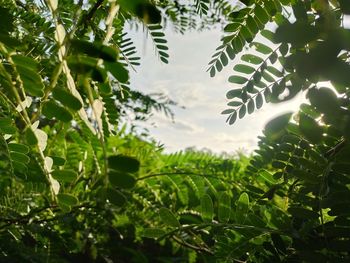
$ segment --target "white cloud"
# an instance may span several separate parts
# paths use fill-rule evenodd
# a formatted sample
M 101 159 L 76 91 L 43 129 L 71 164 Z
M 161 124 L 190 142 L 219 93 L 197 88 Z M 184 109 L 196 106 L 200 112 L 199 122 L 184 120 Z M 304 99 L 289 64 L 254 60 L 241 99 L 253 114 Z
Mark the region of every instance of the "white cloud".
M 261 133 L 266 122 L 270 119 L 284 111 L 292 109 L 296 110 L 302 99 L 301 95 L 292 102 L 276 105 L 265 105 L 262 109 L 258 110 L 251 115 L 247 115 L 232 126 L 225 123 L 226 116 L 219 115 L 221 111 L 227 108 L 226 92 L 235 87 L 226 80 L 233 73 L 232 68 L 236 60 L 211 79 L 206 71 L 207 64 L 218 45 L 221 33 L 218 29 L 201 33 L 192 32 L 184 36 L 167 33 L 171 57 L 169 65 L 162 65 L 154 54 L 152 45 L 148 45 L 141 66 L 136 74 L 132 74 L 132 86 L 146 93 L 155 92 L 162 92 L 186 108 L 175 107 L 175 123 L 156 113 L 150 121 L 155 123 L 157 127 L 152 127 L 148 124 L 142 124 L 149 128 L 153 137 L 165 144 L 168 151 L 176 151 L 193 145 L 200 149 L 205 147 L 217 152 L 225 151 L 234 152 L 241 147 L 250 151 L 256 148 L 257 138 Z M 143 38 L 139 36 L 136 40 L 143 44 Z

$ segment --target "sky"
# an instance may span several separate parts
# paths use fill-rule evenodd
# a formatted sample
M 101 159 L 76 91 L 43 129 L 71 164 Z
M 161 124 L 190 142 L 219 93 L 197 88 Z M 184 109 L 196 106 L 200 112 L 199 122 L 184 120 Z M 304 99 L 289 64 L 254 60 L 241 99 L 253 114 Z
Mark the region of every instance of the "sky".
M 217 46 L 220 46 L 221 28 L 208 31 L 200 32 L 189 32 L 183 35 L 167 30 L 166 35 L 168 42 L 170 59 L 169 64 L 164 64 L 158 59 L 151 41 L 145 37 L 145 33 L 140 30 L 131 34 L 142 58 L 140 66 L 136 68 L 136 72 L 131 72 L 131 87 L 146 93 L 161 92 L 168 95 L 171 99 L 177 102 L 179 106 L 173 108 L 175 115 L 174 121 L 161 114 L 156 114 L 146 123 L 141 124 L 149 129 L 152 137 L 164 145 L 167 152 L 175 152 L 190 147 L 195 147 L 199 149 L 207 148 L 216 153 L 226 152 L 231 153 L 242 151 L 249 153 L 257 148 L 257 136 L 261 135 L 265 124 L 274 117 L 288 111 L 296 111 L 303 100 L 303 95 L 301 94 L 291 101 L 280 104 L 266 104 L 260 109 L 238 121 L 233 125 L 229 125 L 225 122 L 227 115 L 221 115 L 222 111 L 226 109 L 227 100 L 225 94 L 235 86 L 227 81 L 229 76 L 233 74 L 233 66 L 240 61 L 236 59 L 212 79 L 206 71 L 208 63 Z

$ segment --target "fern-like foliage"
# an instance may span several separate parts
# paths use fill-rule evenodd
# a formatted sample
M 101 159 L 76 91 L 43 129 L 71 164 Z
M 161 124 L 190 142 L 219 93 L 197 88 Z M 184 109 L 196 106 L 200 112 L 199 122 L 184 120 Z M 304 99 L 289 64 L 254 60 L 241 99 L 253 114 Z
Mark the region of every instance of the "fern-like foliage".
M 158 53 L 159 58 L 163 63 L 168 64 L 169 56 L 168 51 L 167 40 L 165 39 L 165 35 L 162 30 L 162 26 L 158 24 L 159 25 L 150 25 L 147 27 L 149 31 L 150 36 L 154 44 L 157 55 Z
M 223 67 L 227 66 L 229 61 L 234 59 L 236 54 L 242 51 L 246 44 L 252 42 L 258 32 L 263 29 L 268 22 L 273 20 L 274 17 L 282 11 L 282 7 L 279 1 L 270 0 L 272 1 L 257 2 L 247 6 L 230 14 L 231 22 L 225 26 L 224 30 L 226 34 L 222 39 L 222 44 L 217 49 L 209 63 L 208 71 L 212 77 L 223 69 Z

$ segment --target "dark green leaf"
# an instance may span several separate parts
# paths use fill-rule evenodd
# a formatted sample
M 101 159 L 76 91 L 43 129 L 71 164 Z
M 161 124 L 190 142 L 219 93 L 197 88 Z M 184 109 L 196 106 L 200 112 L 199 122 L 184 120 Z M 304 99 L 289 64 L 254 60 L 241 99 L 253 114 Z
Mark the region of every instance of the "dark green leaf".
M 143 230 L 142 235 L 144 237 L 157 239 L 155 238 L 158 238 L 163 236 L 167 233 L 163 230 L 158 228 L 147 228 Z
M 311 142 L 314 143 L 318 143 L 322 140 L 323 134 L 323 130 L 314 119 L 307 115 L 303 113 L 299 113 L 299 126 L 300 130 L 305 137 Z
M 118 54 L 117 50 L 109 46 L 106 46 L 100 43 L 91 43 L 87 41 L 83 40 L 73 39 L 71 42 L 71 47 L 74 52 L 79 53 L 83 53 L 89 56 L 103 59 L 104 60 L 113 62 L 117 60 Z
M 240 76 L 230 76 L 228 80 L 229 82 L 239 84 L 243 84 L 247 82 L 248 80 L 247 78 Z
M 29 152 L 29 147 L 23 144 L 13 143 L 9 143 L 8 146 L 9 150 L 12 151 L 21 153 L 26 154 Z
M 55 118 L 58 120 L 65 122 L 70 122 L 73 118 L 73 117 L 70 112 L 61 106 L 60 106 L 55 102 L 52 100 L 46 101 L 42 108 L 42 112 L 46 117 L 50 119 Z
M 67 183 L 71 183 L 75 181 L 78 177 L 78 174 L 73 170 L 56 170 L 52 172 L 52 176 L 57 180 L 60 182 Z
M 68 194 L 59 194 L 57 195 L 58 203 L 61 204 L 62 204 L 69 207 L 72 206 L 77 205 L 79 201 L 78 200 L 75 196 Z
M 128 71 L 124 68 L 122 64 L 118 62 L 104 62 L 105 69 L 109 71 L 119 82 L 125 83 L 128 81 L 129 77 Z
M 136 180 L 135 179 L 132 175 L 125 173 L 121 173 L 113 171 L 112 171 L 108 173 L 109 179 L 109 180 L 112 185 L 118 187 L 128 189 L 132 188 L 136 184 Z
M 161 221 L 167 225 L 173 227 L 179 227 L 181 226 L 179 222 L 173 213 L 168 209 L 164 207 L 163 207 L 159 209 L 159 214 Z
M 108 188 L 106 191 L 106 196 L 107 198 L 112 204 L 120 207 L 124 205 L 127 201 L 126 197 L 119 191 L 111 188 Z
M 229 125 L 233 125 L 237 119 L 237 111 L 236 111 L 230 116 L 229 121 Z
M 241 119 L 245 116 L 247 108 L 246 109 L 246 105 L 242 105 L 239 111 L 239 119 Z
M 267 136 L 273 140 L 277 140 L 279 138 L 284 134 L 285 134 L 285 129 L 287 126 L 292 115 L 292 113 L 286 113 L 282 115 L 277 117 L 270 121 L 266 124 L 264 132 L 266 136 Z
M 56 100 L 60 101 L 63 105 L 73 110 L 77 111 L 81 109 L 82 105 L 79 99 L 78 99 L 73 95 L 69 92 L 63 89 L 59 88 L 55 88 L 53 91 L 53 96 Z
M 261 93 L 258 93 L 257 97 L 256 98 L 256 108 L 259 109 L 263 106 L 263 97 Z
M 240 96 L 242 92 L 242 90 L 240 89 L 234 89 L 229 91 L 228 91 L 226 95 L 227 99 L 233 99 Z
M 253 99 L 250 99 L 247 105 L 248 113 L 248 114 L 252 114 L 254 112 L 255 108 L 255 104 Z
M 112 156 L 108 157 L 108 162 L 109 168 L 122 172 L 127 173 L 133 173 L 138 172 L 138 171 L 140 167 L 140 162 L 136 159 L 135 158 L 123 155 L 114 155 L 116 156 Z
M 293 215 L 292 216 L 309 220 L 313 220 L 318 219 L 319 216 L 317 212 L 307 209 L 300 207 L 290 207 L 289 209 L 288 207 L 288 212 Z

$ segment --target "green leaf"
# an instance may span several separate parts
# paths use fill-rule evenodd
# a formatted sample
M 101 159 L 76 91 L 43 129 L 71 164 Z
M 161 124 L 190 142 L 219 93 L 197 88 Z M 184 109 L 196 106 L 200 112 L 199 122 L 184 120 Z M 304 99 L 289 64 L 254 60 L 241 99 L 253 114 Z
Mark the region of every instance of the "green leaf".
M 271 184 L 275 184 L 276 182 L 276 180 L 274 179 L 272 174 L 268 171 L 264 169 L 263 169 L 259 171 L 259 174 L 262 179 L 267 182 Z
M 275 68 L 276 67 L 268 66 L 267 68 L 267 72 L 268 71 L 274 75 L 274 76 L 279 77 L 283 77 L 283 76 L 282 72 Z
M 161 221 L 165 224 L 172 227 L 179 227 L 181 226 L 179 222 L 173 213 L 168 209 L 164 207 L 163 207 L 159 209 L 159 214 Z
M 251 54 L 246 54 L 242 55 L 241 59 L 246 62 L 257 65 L 262 63 L 263 61 L 263 59 L 255 55 Z
M 246 105 L 242 105 L 239 111 L 239 119 L 241 119 L 245 116 L 247 109 Z
M 36 71 L 38 68 L 38 62 L 35 60 L 29 57 L 21 55 L 12 55 L 11 57 L 13 61 L 17 66 L 19 65 L 23 67 L 27 67 L 29 70 Z
M 38 144 L 38 140 L 35 134 L 31 128 L 29 126 L 25 131 L 25 135 L 27 143 L 30 145 L 36 145 Z
M 227 66 L 228 62 L 228 59 L 225 53 L 224 52 L 220 55 L 220 59 L 223 66 Z
M 56 170 L 52 172 L 52 176 L 57 180 L 60 182 L 67 183 L 71 183 L 75 181 L 78 177 L 78 174 L 73 170 Z
M 264 131 L 265 135 L 269 137 L 272 140 L 276 140 L 280 138 L 284 133 L 285 135 L 285 129 L 287 126 L 292 115 L 292 113 L 286 113 L 284 114 L 279 116 L 268 122 L 265 127 Z
M 241 106 L 242 104 L 242 102 L 235 101 L 231 101 L 226 105 L 233 107 Z
M 64 158 L 57 156 L 49 156 L 51 157 L 53 161 L 53 165 L 62 166 L 65 164 L 66 160 Z
M 226 115 L 226 114 L 230 114 L 236 111 L 235 109 L 227 109 L 223 111 L 222 110 L 221 114 Z
M 229 125 L 233 125 L 237 119 L 237 111 L 236 111 L 230 116 L 229 121 Z
M 103 59 L 104 60 L 113 62 L 117 60 L 118 54 L 117 50 L 112 47 L 103 45 L 104 44 L 98 43 L 93 43 L 83 40 L 74 39 L 70 41 L 72 50 L 76 53 L 83 53 L 89 56 Z
M 274 42 L 274 33 L 272 31 L 265 29 L 261 31 L 261 35 L 272 42 Z
M 45 102 L 42 108 L 42 112 L 46 117 L 50 119 L 55 118 L 58 120 L 65 122 L 70 122 L 73 118 L 72 114 L 67 110 L 61 106 L 56 103 L 56 102 L 52 100 L 48 100 L 50 101 Z
M 22 153 L 16 152 L 10 152 L 10 155 L 11 159 L 20 163 L 23 163 L 28 164 L 30 160 L 30 158 L 26 155 Z
M 254 72 L 256 70 L 252 67 L 247 65 L 241 64 L 237 64 L 233 69 L 238 72 L 244 73 L 246 74 L 250 74 Z
M 248 113 L 248 114 L 252 114 L 254 112 L 255 108 L 255 104 L 253 99 L 250 99 L 247 105 Z
M 233 22 L 234 23 L 230 23 L 225 26 L 224 29 L 225 32 L 236 32 L 239 28 L 241 25 L 241 23 Z
M 290 43 L 297 46 L 302 46 L 318 38 L 320 34 L 320 28 L 319 28 L 315 26 L 311 25 L 307 22 L 296 21 L 294 24 L 286 23 L 278 27 L 275 34 L 275 39 L 277 42 Z
M 81 109 L 82 107 L 82 105 L 79 99 L 78 99 L 73 95 L 69 92 L 63 89 L 59 88 L 55 88 L 53 91 L 53 97 L 60 102 L 65 106 L 75 111 L 77 111 Z
M 117 62 L 104 62 L 104 66 L 106 70 L 107 70 L 120 82 L 125 83 L 127 82 L 129 78 L 129 74 L 127 70 L 125 69 L 121 63 Z
M 29 152 L 29 147 L 23 144 L 13 143 L 9 143 L 8 146 L 9 150 L 12 151 L 21 153 L 26 154 Z
M 112 204 L 120 207 L 124 205 L 127 201 L 126 197 L 118 190 L 110 188 L 109 187 L 106 191 L 106 196 L 110 203 L 112 203 Z
M 240 89 L 234 89 L 229 91 L 228 91 L 226 95 L 227 99 L 232 99 L 240 96 L 242 92 L 242 90 Z
M 248 194 L 244 192 L 244 193 L 241 194 L 237 202 L 236 207 L 236 219 L 238 223 L 244 223 L 245 220 L 249 209 L 249 198 Z
M 309 220 L 314 220 L 318 219 L 319 215 L 317 212 L 307 209 L 300 207 L 290 207 L 289 206 L 288 211 L 292 216 L 299 218 L 301 218 Z
M 112 156 L 108 157 L 108 162 L 109 168 L 122 172 L 127 173 L 135 173 L 139 171 L 140 166 L 140 162 L 136 159 L 135 158 L 123 155 L 114 155 L 116 156 Z
M 219 222 L 227 223 L 229 221 L 231 212 L 231 199 L 229 195 L 226 193 L 224 192 L 220 194 L 218 202 L 218 216 Z
M 276 81 L 275 80 L 270 74 L 269 74 L 265 71 L 262 73 L 262 76 L 266 81 L 271 83 Z
M 253 42 L 252 44 L 258 52 L 266 55 L 270 54 L 274 51 L 271 48 L 262 43 L 257 42 Z
M 144 237 L 148 238 L 152 238 L 156 239 L 161 237 L 165 235 L 167 233 L 163 230 L 158 228 L 148 228 L 144 229 L 141 235 Z
M 0 132 L 4 133 L 5 134 L 15 134 L 17 130 L 16 129 L 11 119 L 9 118 L 1 118 L 0 116 Z
M 201 201 L 201 215 L 204 222 L 212 222 L 213 217 L 214 213 L 213 204 L 211 197 L 207 194 L 206 194 L 202 196 Z
M 265 9 L 265 8 L 262 7 L 258 4 L 256 4 L 255 9 L 255 14 L 257 18 L 262 24 L 266 24 L 269 20 L 269 16 Z
M 229 82 L 239 84 L 243 84 L 247 82 L 248 80 L 247 78 L 240 76 L 230 76 L 228 80 Z
M 259 109 L 263 106 L 263 97 L 261 93 L 258 93 L 257 97 L 256 98 L 256 108 Z
M 76 197 L 70 194 L 59 194 L 58 193 L 57 198 L 59 205 L 62 204 L 62 205 L 70 207 L 78 204 L 79 201 L 78 200 Z
M 314 88 L 310 89 L 307 95 L 310 101 L 311 105 L 321 112 L 331 117 L 338 117 L 338 115 L 340 111 L 340 107 L 338 99 L 336 95 L 331 89 L 323 87 L 322 87 L 318 89 Z
M 300 130 L 305 137 L 312 143 L 319 143 L 322 139 L 323 135 L 323 131 L 322 127 L 320 127 L 316 121 L 308 115 L 303 113 L 299 113 L 299 126 Z
M 30 95 L 39 97 L 43 96 L 44 92 L 43 93 L 44 86 L 41 79 L 40 75 L 35 71 L 25 66 L 19 65 L 17 65 L 16 68 L 19 74 L 23 84 L 24 89 L 30 94 Z
M 114 186 L 126 189 L 129 189 L 133 187 L 136 183 L 136 182 L 135 178 L 131 175 L 126 173 L 123 173 L 112 171 L 108 173 L 110 183 Z

